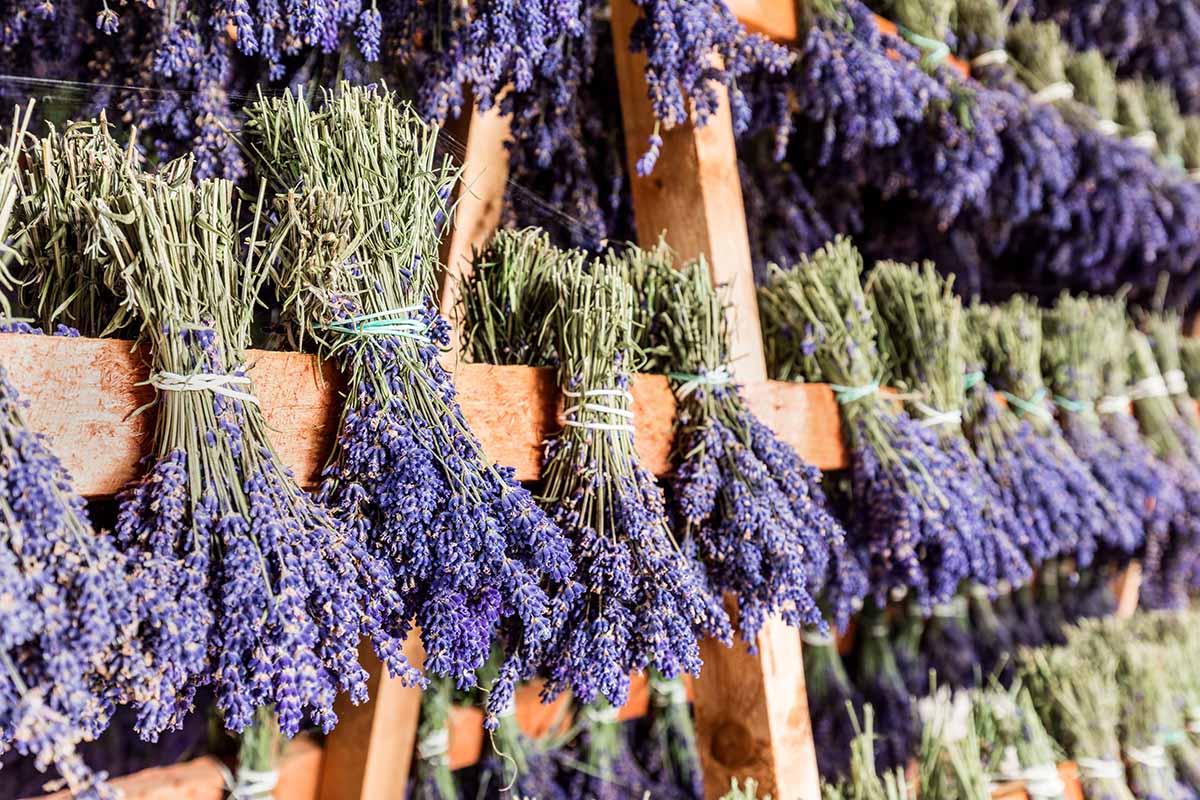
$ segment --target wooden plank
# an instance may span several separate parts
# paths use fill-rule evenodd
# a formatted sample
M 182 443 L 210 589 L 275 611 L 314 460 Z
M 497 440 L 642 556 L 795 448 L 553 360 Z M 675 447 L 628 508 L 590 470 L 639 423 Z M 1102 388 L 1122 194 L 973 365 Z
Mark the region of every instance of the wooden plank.
M 326 739 L 318 797 L 322 800 L 388 800 L 404 796 L 419 720 L 421 692 L 419 688 L 404 686 L 389 675 L 365 642 L 359 650 L 360 661 L 369 672 L 370 701 L 354 707 L 344 693 L 334 704 L 340 722 Z M 419 668 L 424 664 L 424 653 L 419 636 L 415 633 L 405 642 L 404 651 L 410 663 Z
M 148 448 L 153 428 L 153 410 L 131 418 L 131 414 L 154 397 L 147 387 L 137 385 L 149 374 L 143 356 L 126 341 L 0 334 L 0 364 L 30 407 L 27 415 L 32 428 L 45 434 L 73 477 L 77 490 L 90 497 L 111 495 L 139 474 L 139 460 Z M 559 397 L 552 369 L 459 363 L 454 375 L 464 413 L 493 461 L 515 467 L 520 480 L 534 480 L 540 475 L 543 441 L 558 429 Z M 313 486 L 335 437 L 343 385 L 335 370 L 309 355 L 251 350 L 247 361 L 280 457 L 305 485 Z M 747 384 L 746 393 L 751 407 L 809 462 L 825 470 L 845 468 L 847 462 L 835 399 L 826 384 Z M 668 473 L 675 402 L 664 376 L 638 375 L 633 385 L 637 449 L 644 465 L 659 476 Z
M 456 190 L 454 224 L 442 243 L 440 260 L 443 267 L 439 276 L 439 304 L 441 313 L 452 322 L 452 351 L 457 352 L 459 323 L 454 315 L 461 278 L 470 272 L 473 250 L 485 245 L 499 225 L 509 171 L 509 156 L 506 142 L 510 137 L 509 120 L 494 107 L 486 113 L 473 109 L 447 125 L 445 141 L 462 165 L 463 173 Z
M 222 800 L 226 795 L 223 763 L 211 755 L 170 766 L 149 769 L 114 779 L 109 783 L 121 792 L 127 800 Z M 280 760 L 278 785 L 275 794 L 281 800 L 317 800 L 316 783 L 320 768 L 322 749 L 309 735 L 303 734 L 286 744 Z M 43 796 L 41 800 L 69 800 L 70 792 L 63 791 Z
M 1142 571 L 1140 563 L 1132 560 L 1115 578 L 1113 588 L 1116 599 L 1116 608 L 1114 614 L 1118 619 L 1129 619 L 1138 609 L 1140 586 L 1142 579 Z
M 629 52 L 630 31 L 641 13 L 631 0 L 614 0 L 611 6 L 616 66 L 638 238 L 642 246 L 653 246 L 662 231 L 684 261 L 704 254 L 717 284 L 729 287 L 732 368 L 742 382 L 763 384 L 766 370 L 732 123 L 727 96 L 720 98 L 716 111 L 702 128 L 688 122 L 661 133 L 663 144 L 656 168 L 650 176 L 637 176 L 635 166 L 656 124 L 645 81 L 645 57 Z M 695 684 L 695 720 L 707 799 L 724 795 L 733 777 L 757 779 L 761 793 L 782 800 L 819 800 L 820 790 L 804 681 L 799 633 L 776 619 L 769 621 L 758 638 L 758 653 L 752 656 L 741 642 L 730 649 L 715 641 L 705 641 L 700 648 L 704 666 Z M 782 400 L 767 417 L 779 432 L 792 427 L 802 416 L 787 418 Z M 736 598 L 727 599 L 731 616 L 736 616 Z M 822 418 L 830 423 L 839 419 L 837 414 Z M 764 402 L 756 390 L 749 395 Z

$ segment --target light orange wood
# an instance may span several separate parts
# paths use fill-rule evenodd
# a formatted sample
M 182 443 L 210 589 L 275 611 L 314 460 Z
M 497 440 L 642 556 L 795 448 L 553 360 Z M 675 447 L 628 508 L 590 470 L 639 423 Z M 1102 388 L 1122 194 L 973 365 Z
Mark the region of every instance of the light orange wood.
M 165 767 L 148 769 L 112 780 L 111 785 L 121 791 L 126 800 L 222 800 L 226 797 L 224 766 L 218 759 L 209 756 Z M 322 749 L 310 736 L 303 734 L 285 745 L 279 767 L 279 779 L 275 795 L 282 800 L 317 800 L 316 785 L 321 763 Z M 69 792 L 62 791 L 43 796 L 41 800 L 69 800 Z
M 389 675 L 365 642 L 360 648 L 360 660 L 369 672 L 370 702 L 357 706 L 352 705 L 343 693 L 334 705 L 340 722 L 326 739 L 318 798 L 322 800 L 389 800 L 404 796 L 419 720 L 421 692 L 419 688 L 406 686 Z M 404 652 L 410 663 L 419 668 L 424 664 L 424 654 L 419 635 L 413 634 L 405 643 Z
M 1117 601 L 1115 613 L 1116 618 L 1126 619 L 1132 616 L 1137 610 L 1139 599 L 1140 586 L 1142 579 L 1142 571 L 1140 563 L 1132 560 L 1116 577 L 1113 588 Z
M 153 409 L 130 419 L 135 410 L 154 398 L 148 388 L 136 386 L 148 373 L 142 354 L 125 341 L 0 334 L 0 362 L 29 407 L 27 415 L 32 428 L 45 434 L 73 477 L 76 489 L 88 497 L 111 495 L 139 474 L 139 460 L 148 449 L 153 427 Z M 453 373 L 464 413 L 492 461 L 515 467 L 521 481 L 539 477 L 544 439 L 556 431 L 559 397 L 552 370 L 459 363 Z M 278 452 L 304 485 L 314 485 L 334 439 L 340 410 L 341 379 L 329 365 L 319 372 L 317 358 L 303 354 L 251 351 L 247 361 Z M 751 407 L 809 462 L 822 469 L 842 469 L 847 463 L 836 404 L 828 385 L 774 383 L 747 385 L 746 394 Z M 633 391 L 637 427 L 636 442 L 643 465 L 659 476 L 668 473 L 675 401 L 664 376 L 636 376 Z
M 473 251 L 485 245 L 499 225 L 509 171 L 509 156 L 506 143 L 510 136 L 509 119 L 495 107 L 485 113 L 473 108 L 448 124 L 443 139 L 461 164 L 462 173 L 456 192 L 453 226 L 442 242 L 440 262 L 443 266 L 439 278 L 439 304 L 441 313 L 451 320 L 454 333 L 451 349 L 457 351 L 459 325 L 454 315 L 461 278 L 470 271 Z

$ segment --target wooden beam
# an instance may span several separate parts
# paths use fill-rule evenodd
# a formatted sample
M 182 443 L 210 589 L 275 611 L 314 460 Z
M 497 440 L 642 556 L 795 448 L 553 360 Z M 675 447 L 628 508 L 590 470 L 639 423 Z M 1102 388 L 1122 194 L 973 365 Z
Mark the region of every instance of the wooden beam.
M 486 113 L 473 109 L 447 124 L 443 140 L 462 166 L 462 176 L 456 189 L 453 225 L 442 241 L 439 280 L 439 305 L 441 313 L 452 322 L 452 351 L 458 352 L 460 322 L 455 317 L 460 282 L 470 271 L 473 251 L 484 246 L 499 226 L 509 171 L 509 155 L 506 143 L 510 137 L 509 120 L 494 107 Z
M 1116 599 L 1116 607 L 1114 614 L 1118 619 L 1129 619 L 1137 610 L 1139 601 L 1140 587 L 1142 580 L 1142 571 L 1140 563 L 1132 560 L 1115 578 L 1113 588 Z
M 662 231 L 683 260 L 705 255 L 716 283 L 729 286 L 732 367 L 742 382 L 762 383 L 766 372 L 746 221 L 738 171 L 736 148 L 728 100 L 722 97 L 712 118 L 702 128 L 688 122 L 661 133 L 663 144 L 656 168 L 650 176 L 637 176 L 635 165 L 656 125 L 645 82 L 645 57 L 629 52 L 630 30 L 641 13 L 631 0 L 612 0 L 612 18 L 616 66 L 638 238 L 642 246 L 653 246 Z M 776 619 L 769 621 L 758 638 L 758 654 L 751 655 L 741 642 L 729 649 L 714 640 L 702 643 L 703 668 L 695 683 L 695 720 L 707 798 L 719 798 L 728 791 L 732 777 L 757 779 L 761 792 L 780 800 L 820 800 L 820 790 L 802 666 L 799 632 Z M 726 603 L 736 617 L 736 599 Z
M 33 429 L 45 434 L 74 479 L 76 490 L 88 497 L 110 496 L 140 474 L 139 460 L 148 450 L 153 430 L 153 409 L 134 417 L 129 416 L 154 396 L 142 383 L 148 374 L 145 356 L 127 341 L 1 334 L 0 363 L 29 407 L 27 417 Z M 558 429 L 559 396 L 552 369 L 459 363 L 454 377 L 465 416 L 493 461 L 514 467 L 520 480 L 536 480 L 540 474 L 544 439 Z M 278 453 L 304 486 L 314 485 L 335 438 L 344 384 L 334 368 L 307 354 L 250 351 L 247 362 Z M 828 385 L 772 382 L 746 385 L 749 405 L 806 459 L 822 469 L 843 469 L 849 461 L 841 438 L 838 408 Z M 637 448 L 643 464 L 657 475 L 668 473 L 674 421 L 674 399 L 664 376 L 638 375 L 633 384 Z
M 326 739 L 324 756 L 320 778 L 319 800 L 391 800 L 405 795 L 420 712 L 421 689 L 404 685 L 386 674 L 386 669 L 375 656 L 369 644 L 365 643 L 359 647 L 359 659 L 369 673 L 370 701 L 358 706 L 351 705 L 346 694 L 340 695 L 334 706 L 340 722 Z M 410 663 L 419 668 L 424 664 L 424 653 L 419 634 L 415 632 L 405 641 L 404 652 Z M 292 800 L 281 794 L 281 800 Z

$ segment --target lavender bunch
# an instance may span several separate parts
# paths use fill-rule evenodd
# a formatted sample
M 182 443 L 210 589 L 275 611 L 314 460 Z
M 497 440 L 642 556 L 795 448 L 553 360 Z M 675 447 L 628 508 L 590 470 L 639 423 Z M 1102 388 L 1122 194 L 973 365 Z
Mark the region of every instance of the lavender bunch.
M 638 464 L 633 438 L 630 385 L 636 354 L 633 344 L 633 291 L 616 266 L 597 262 L 589 272 L 574 272 L 559 276 L 559 296 L 552 320 L 559 363 L 558 374 L 566 405 L 563 428 L 547 445 L 542 499 L 571 542 L 578 564 L 577 578 L 556 597 L 564 615 L 546 647 L 546 698 L 568 689 L 584 704 L 603 696 L 616 706 L 625 703 L 631 671 L 654 667 L 668 677 L 700 670 L 698 637 L 709 635 L 728 642 L 732 632 L 719 597 L 706 585 L 702 567 L 675 541 L 667 525 L 663 497 L 651 474 Z
M 777 615 L 795 628 L 824 624 L 816 599 L 822 597 L 840 628 L 867 591 L 866 576 L 847 546 L 845 531 L 830 513 L 820 483 L 820 471 L 805 462 L 750 411 L 730 371 L 728 314 L 703 258 L 676 271 L 671 251 L 662 249 L 659 260 L 642 258 L 628 262 L 641 298 L 652 296 L 642 284 L 658 282 L 656 311 L 648 328 L 659 337 L 666 351 L 662 360 L 677 398 L 674 447 L 675 479 L 671 505 L 683 537 L 692 542 L 717 603 L 726 591 L 737 595 L 739 628 L 743 639 L 754 650 L 758 633 L 770 617 Z
M 856 734 L 853 710 L 862 707 L 863 699 L 850 680 L 833 638 L 814 630 L 803 633 L 802 654 L 809 713 L 819 773 L 828 780 L 843 778 L 849 775 L 851 764 L 850 745 Z
M 901 674 L 892 648 L 886 610 L 871 606 L 858 617 L 856 641 L 855 685 L 865 703 L 864 710 L 873 709 L 880 722 L 880 732 L 873 742 L 873 760 L 885 770 L 903 769 L 915 750 L 917 729 L 915 711 L 910 693 Z
M 387 566 L 404 615 L 387 623 L 398 637 L 410 632 L 410 618 L 421 631 L 427 672 L 453 678 L 461 689 L 472 685 L 498 633 L 508 656 L 489 695 L 489 728 L 511 699 L 516 680 L 531 676 L 554 632 L 552 595 L 573 571 L 572 559 L 562 533 L 515 478 L 514 469 L 491 465 L 461 412 L 451 378 L 437 358 L 448 341 L 448 323 L 438 315 L 433 298 L 438 240 L 437 221 L 454 174 L 434 153 L 436 133 L 385 89 L 343 87 L 313 107 L 299 94 L 261 100 L 250 108 L 247 125 L 259 163 L 275 170 L 280 185 L 272 243 L 279 283 L 299 336 L 315 340 L 323 354 L 336 359 L 350 383 L 337 442 L 325 471 L 319 497 Z
M 1110 633 L 1105 642 L 1120 654 L 1120 668 L 1118 674 L 1121 702 L 1121 746 L 1129 766 L 1128 773 L 1129 787 L 1137 798 L 1174 798 L 1178 800 L 1195 797 L 1196 793 L 1179 783 L 1170 754 L 1165 750 L 1163 737 L 1171 729 L 1172 701 L 1164 665 L 1170 661 L 1161 644 L 1133 640 L 1129 635 L 1115 637 Z
M 976 693 L 972 700 L 973 721 L 980 742 L 984 766 L 992 781 L 1007 780 L 1024 782 L 1026 791 L 1033 800 L 1065 800 L 1065 786 L 1058 773 L 1057 765 L 1064 757 L 1061 748 L 1048 733 L 1039 718 L 1030 692 L 1019 684 L 1008 690 L 989 688 Z
M 936 436 L 936 441 L 958 478 L 949 521 L 959 538 L 970 563 L 970 579 L 992 590 L 1002 581 L 1017 586 L 1028 580 L 1031 570 L 1017 545 L 1025 536 L 1018 518 L 1005 503 L 1000 490 L 971 449 L 962 428 L 962 412 L 965 401 L 964 377 L 966 370 L 962 330 L 962 303 L 952 293 L 952 281 L 941 278 L 930 261 L 918 266 L 885 261 L 877 263 L 866 286 L 871 305 L 881 324 L 880 349 L 889 374 L 888 382 L 904 392 L 909 413 Z
M 1113 520 L 1116 533 L 1129 537 L 1112 542 L 1112 556 L 1126 558 L 1142 545 L 1148 532 L 1164 529 L 1178 510 L 1177 493 L 1167 498 L 1171 488 L 1144 448 L 1127 449 L 1104 429 L 1096 404 L 1102 400 L 1104 359 L 1101 349 L 1106 337 L 1115 334 L 1121 339 L 1125 323 L 1105 313 L 1097 302 L 1064 294 L 1042 318 L 1043 330 L 1042 361 L 1044 374 L 1058 410 L 1057 420 L 1063 437 L 1113 499 L 1140 521 L 1140 525 L 1118 527 L 1120 520 Z
M 1188 390 L 1186 375 L 1182 368 L 1180 340 L 1182 323 L 1178 313 L 1169 311 L 1143 314 L 1141 326 L 1148 338 L 1168 393 L 1178 413 L 1178 418 L 1190 428 L 1189 437 L 1200 434 L 1200 414 Z
M 979 657 L 974 650 L 972 637 L 968 629 L 968 607 L 966 598 L 960 595 L 935 606 L 923 629 L 920 647 L 925 656 L 925 665 L 931 674 L 935 675 L 939 684 L 955 690 L 975 687 L 981 677 Z
M 147 670 L 133 689 L 138 731 L 148 739 L 181 723 L 199 687 L 211 684 L 226 727 L 240 732 L 250 725 L 259 706 L 274 705 L 283 734 L 293 736 L 307 717 L 328 731 L 336 722 L 332 704 L 340 691 L 359 703 L 367 697 L 367 676 L 357 659 L 358 642 L 367 636 L 394 674 L 416 679 L 391 631 L 406 620 L 383 563 L 298 487 L 271 447 L 265 422 L 244 364 L 252 312 L 266 272 L 258 259 L 257 206 L 248 232 L 250 251 L 241 254 L 231 182 L 190 180 L 191 162 L 171 164 L 175 177 L 135 176 L 128 191 L 100 214 L 105 244 L 114 255 L 129 306 L 138 313 L 153 355 L 152 382 L 160 391 L 153 447 L 145 475 L 122 490 L 115 538 L 129 556 Z
M 926 654 L 921 650 L 921 640 L 928 616 L 918 603 L 910 601 L 902 605 L 894 630 L 891 642 L 898 669 L 910 694 L 915 697 L 925 696 L 929 689 L 929 670 L 927 666 Z
M 987 775 L 982 762 L 980 743 L 973 718 L 974 712 L 965 693 L 952 694 L 943 688 L 920 702 L 919 707 L 923 724 L 918 762 L 918 795 L 929 800 L 955 800 L 959 798 L 985 798 L 990 796 Z
M 1015 675 L 1013 657 L 1016 647 L 1012 629 L 1005 624 L 998 613 L 986 588 L 976 585 L 968 589 L 968 626 L 972 641 L 972 649 L 976 656 L 981 677 L 986 682 L 994 680 L 1003 686 L 1010 686 Z M 997 594 L 1011 593 L 1011 588 L 1004 584 Z
M 448 757 L 449 737 L 448 722 L 452 707 L 454 681 L 439 677 L 432 680 L 421 696 L 421 710 L 414 756 L 414 768 L 411 783 L 411 796 L 416 800 L 457 800 L 458 796 L 456 781 L 449 767 Z
M 658 777 L 682 797 L 699 798 L 704 796 L 703 773 L 696 741 L 694 723 L 685 685 L 681 679 L 667 679 L 652 669 L 648 675 L 649 681 L 651 710 L 647 742 L 650 755 L 642 760 L 648 775 Z
M 876 344 L 877 326 L 861 287 L 862 258 L 849 240 L 840 237 L 788 271 L 773 267 L 769 283 L 759 289 L 760 305 L 769 369 L 776 378 L 787 379 L 807 371 L 807 378 L 829 381 L 836 393 L 851 454 L 851 542 L 868 562 L 874 596 L 881 603 L 892 590 L 910 592 L 925 606 L 947 600 L 970 573 L 970 560 L 955 529 L 966 487 L 956 468 L 938 445 L 935 434 L 892 405 L 877 392 L 884 367 Z
M 974 406 L 968 413 L 968 425 L 977 452 L 1026 524 L 1030 535 L 1024 549 L 1032 565 L 1059 555 L 1072 556 L 1080 568 L 1088 567 L 1101 545 L 1118 549 L 1140 537 L 1140 522 L 1126 507 L 1120 506 L 1100 484 L 1063 439 L 1050 412 L 1040 367 L 1041 325 L 1036 309 L 1026 300 L 1018 297 L 999 307 L 974 306 L 969 312 L 968 323 L 990 370 L 991 381 L 1003 394 L 1009 409 L 1001 409 L 996 398 L 975 387 Z
M 1188 388 L 1188 394 L 1193 400 L 1200 399 L 1200 338 L 1187 337 L 1180 340 L 1179 345 L 1180 367 L 1184 373 Z

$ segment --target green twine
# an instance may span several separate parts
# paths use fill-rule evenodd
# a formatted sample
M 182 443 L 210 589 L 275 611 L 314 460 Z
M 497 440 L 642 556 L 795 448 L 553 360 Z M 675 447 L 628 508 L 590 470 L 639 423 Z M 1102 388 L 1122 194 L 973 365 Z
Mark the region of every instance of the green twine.
M 1056 394 L 1053 398 L 1054 403 L 1064 410 L 1074 413 L 1081 413 L 1093 409 L 1093 403 L 1089 402 L 1075 400 L 1061 395 Z
M 878 392 L 880 385 L 879 380 L 875 380 L 869 383 L 860 386 L 850 387 L 831 383 L 830 386 L 834 392 L 839 405 L 846 405 L 862 399 Z
M 906 41 L 922 50 L 925 54 L 922 59 L 922 66 L 928 69 L 937 68 L 950 54 L 950 48 L 945 42 L 924 36 L 904 26 L 898 25 L 897 30 Z
M 1001 392 L 1011 407 L 1015 408 L 1019 414 L 1027 413 L 1043 419 L 1049 419 L 1051 415 L 1043 404 L 1047 390 L 1043 386 L 1031 398 L 1025 399 L 1006 391 Z
M 965 391 L 969 391 L 985 379 L 985 373 L 979 370 L 965 373 L 963 378 Z
M 423 342 L 429 341 L 426 331 L 426 325 L 418 320 L 403 315 L 420 310 L 420 306 L 407 306 L 343 319 L 319 327 L 327 330 L 353 336 L 395 336 Z

